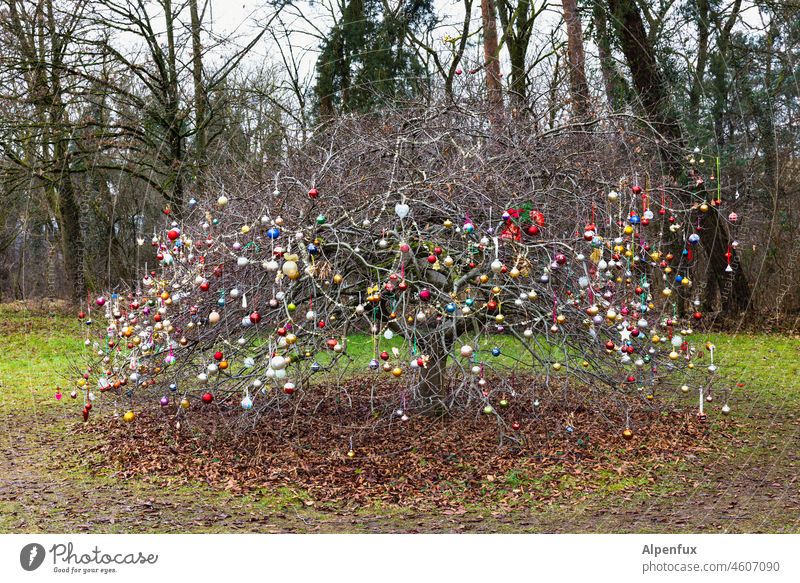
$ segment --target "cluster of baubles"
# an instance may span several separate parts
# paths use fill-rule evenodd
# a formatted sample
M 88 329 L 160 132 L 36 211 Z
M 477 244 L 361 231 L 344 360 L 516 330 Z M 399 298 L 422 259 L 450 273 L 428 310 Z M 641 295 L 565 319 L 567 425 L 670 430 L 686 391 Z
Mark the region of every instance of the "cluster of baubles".
M 415 201 L 402 200 L 392 210 L 369 208 L 359 218 L 348 214 L 333 223 L 322 213 L 311 221 L 266 215 L 252 221 L 230 212 L 226 195 L 204 208 L 193 199 L 185 222 L 170 222 L 151 239 L 158 266 L 144 274 L 135 291 L 97 296 L 78 316 L 86 322 L 89 361 L 71 396 L 84 395 L 84 420 L 98 397 L 107 392 L 126 405 L 125 421 L 134 421 L 134 398 L 155 399 L 163 409 L 179 414 L 197 403 L 206 406 L 235 405 L 248 412 L 279 404 L 309 385 L 311 378 L 348 360 L 348 333 L 371 335 L 374 352 L 363 366 L 399 379 L 397 416 L 408 420 L 407 398 L 443 357 L 430 348 L 443 345 L 485 414 L 508 416 L 507 426 L 516 431 L 523 425 L 509 405 L 515 395 L 502 380 L 511 371 L 573 375 L 576 379 L 651 401 L 661 387 L 680 386 L 682 393 L 700 352 L 692 344 L 692 323 L 704 317 L 697 307 L 679 320 L 678 301 L 691 303 L 693 250 L 701 240 L 690 213 L 709 211 L 706 203 L 676 212 L 636 184 L 623 194 L 613 191 L 591 208 L 591 216 L 576 229 L 550 226 L 545 214 L 529 204 L 507 208 L 497 221 L 491 215 L 414 219 Z M 684 247 L 677 249 L 665 233 L 684 233 Z M 710 374 L 715 374 L 713 346 L 708 345 Z M 320 191 L 311 187 L 307 197 L 315 202 Z M 626 426 L 622 437 L 632 439 L 633 431 Z M 704 419 L 702 391 L 699 415 Z M 105 323 L 94 327 L 93 316 Z

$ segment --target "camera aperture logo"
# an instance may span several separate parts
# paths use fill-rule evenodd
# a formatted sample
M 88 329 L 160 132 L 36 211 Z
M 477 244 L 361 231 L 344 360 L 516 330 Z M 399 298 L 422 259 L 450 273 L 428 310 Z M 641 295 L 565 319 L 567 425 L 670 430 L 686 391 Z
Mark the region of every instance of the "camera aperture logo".
M 108 574 L 118 572 L 117 566 L 124 565 L 151 565 L 157 563 L 159 556 L 155 554 L 147 554 L 140 552 L 122 552 L 116 553 L 104 552 L 97 546 L 87 551 L 76 551 L 72 542 L 54 544 L 47 552 L 41 544 L 31 543 L 24 546 L 20 553 L 20 564 L 25 571 L 33 571 L 41 567 L 48 555 L 52 558 L 53 570 L 56 573 L 88 574 L 93 573 Z
M 40 567 L 45 559 L 46 553 L 44 548 L 41 544 L 35 543 L 30 543 L 23 547 L 20 553 L 20 563 L 23 569 L 27 571 L 33 571 Z

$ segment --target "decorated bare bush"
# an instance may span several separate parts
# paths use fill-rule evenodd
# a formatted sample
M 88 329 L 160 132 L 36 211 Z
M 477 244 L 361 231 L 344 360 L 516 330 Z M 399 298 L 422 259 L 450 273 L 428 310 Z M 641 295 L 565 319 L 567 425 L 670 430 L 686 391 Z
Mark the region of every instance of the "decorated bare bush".
M 307 143 L 287 151 L 268 185 L 243 176 L 218 176 L 215 193 L 191 199 L 186 209 L 165 209 L 164 227 L 151 237 L 156 262 L 133 289 L 104 292 L 90 298 L 86 311 L 88 362 L 79 380 L 87 417 L 93 404 L 123 412 L 126 421 L 133 421 L 139 408 L 156 403 L 178 420 L 193 410 L 242 409 L 236 418 L 252 421 L 262 415 L 295 415 L 300 408 L 312 413 L 327 398 L 344 404 L 368 400 L 371 418 L 404 419 L 466 409 L 494 418 L 505 433 L 519 430 L 525 420 L 514 412 L 514 402 L 524 402 L 526 411 L 569 394 L 621 426 L 630 439 L 636 410 L 666 408 L 681 391 L 700 396 L 700 416 L 714 379 L 713 348 L 693 345 L 692 326 L 703 317 L 693 306 L 692 270 L 700 240 L 696 214 L 720 211 L 704 200 L 695 177 L 671 181 L 661 175 L 656 148 L 611 120 L 599 121 L 590 133 L 580 126 L 542 134 L 520 123 L 489 128 L 477 112 L 430 111 L 339 119 L 322 127 Z M 341 380 L 354 374 L 364 381 L 357 395 Z M 712 360 L 693 372 L 693 362 L 708 349 Z M 391 378 L 391 391 L 369 390 Z

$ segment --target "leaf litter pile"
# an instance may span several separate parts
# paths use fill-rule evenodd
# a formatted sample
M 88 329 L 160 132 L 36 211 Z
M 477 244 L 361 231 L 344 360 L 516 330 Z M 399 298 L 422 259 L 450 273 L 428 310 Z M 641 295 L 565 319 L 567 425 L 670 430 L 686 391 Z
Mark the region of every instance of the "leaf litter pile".
M 514 401 L 494 415 L 473 411 L 436 417 L 412 414 L 403 420 L 394 407 L 377 407 L 382 392 L 387 395 L 396 390 L 388 380 L 381 391 L 356 378 L 334 387 L 319 386 L 294 397 L 282 411 L 250 418 L 232 404 L 194 405 L 187 411 L 158 406 L 140 411 L 132 424 L 108 415 L 76 430 L 101 434 L 100 445 L 95 446 L 97 470 L 114 470 L 122 478 L 138 476 L 166 485 L 199 481 L 237 493 L 286 489 L 302 492 L 307 504 L 335 503 L 353 507 L 377 503 L 447 507 L 489 501 L 510 504 L 580 498 L 594 492 L 647 492 L 656 482 L 660 467 L 715 450 L 708 425 L 699 423 L 693 411 L 678 407 L 662 412 L 641 405 L 632 417 L 633 439 L 623 440 L 624 421 L 611 420 L 596 411 L 607 411 L 609 403 L 596 403 L 589 408 L 570 398 L 547 399 L 537 406 Z

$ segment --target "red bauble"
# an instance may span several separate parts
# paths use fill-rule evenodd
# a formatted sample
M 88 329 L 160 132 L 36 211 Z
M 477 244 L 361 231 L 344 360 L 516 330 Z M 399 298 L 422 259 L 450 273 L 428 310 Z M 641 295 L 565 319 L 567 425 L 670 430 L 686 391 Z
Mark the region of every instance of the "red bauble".
M 527 227 L 526 231 L 530 236 L 534 236 L 538 234 L 539 232 L 539 228 L 535 225 L 531 225 Z
M 420 300 L 425 301 L 429 301 L 431 297 L 431 293 L 429 289 L 424 289 L 419 292 L 419 296 Z
M 637 195 L 642 193 L 642 188 L 638 185 L 634 185 L 631 189 L 633 193 Z
M 434 255 L 429 255 L 427 258 L 428 263 L 433 264 L 435 264 L 437 260 L 437 257 Z
M 257 324 L 261 321 L 261 316 L 258 312 L 254 311 L 254 312 L 250 314 L 249 318 L 252 324 Z
M 207 281 L 203 281 L 200 285 L 199 287 L 201 291 L 208 291 L 210 287 L 210 285 Z
M 175 229 L 170 229 L 172 230 L 168 231 L 167 236 L 170 241 L 174 241 L 178 239 L 180 235 L 180 234 L 179 230 Z
M 216 353 L 215 351 L 214 358 L 215 360 L 220 361 L 222 360 L 224 356 L 222 352 L 221 351 L 217 351 Z
M 609 340 L 606 344 L 606 349 L 610 351 L 614 350 L 615 344 L 613 341 Z
M 404 291 L 407 289 L 408 285 L 405 281 L 403 281 L 398 284 L 398 288 L 400 291 Z
M 308 192 L 308 194 L 309 198 L 314 199 L 318 198 L 319 193 L 317 189 L 312 187 Z
M 203 394 L 201 398 L 203 402 L 207 404 L 212 402 L 213 401 L 213 397 L 212 393 L 208 392 L 207 392 Z
M 702 313 L 698 311 L 693 314 L 694 319 L 699 321 L 700 320 L 702 319 Z
M 520 429 L 521 425 L 520 423 L 515 421 L 511 424 L 512 429 L 516 431 Z
M 286 336 L 287 332 L 287 329 L 283 327 L 281 327 L 277 329 L 276 333 L 280 336 Z
M 387 361 L 389 360 L 389 354 L 387 351 L 383 351 L 382 353 L 381 351 L 380 357 L 382 360 Z
M 78 319 L 83 319 L 87 316 L 86 315 L 82 310 L 78 315 Z

